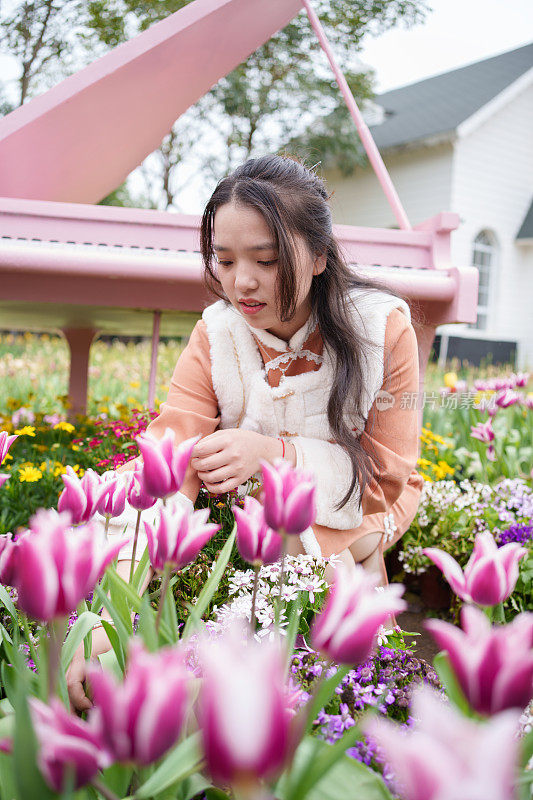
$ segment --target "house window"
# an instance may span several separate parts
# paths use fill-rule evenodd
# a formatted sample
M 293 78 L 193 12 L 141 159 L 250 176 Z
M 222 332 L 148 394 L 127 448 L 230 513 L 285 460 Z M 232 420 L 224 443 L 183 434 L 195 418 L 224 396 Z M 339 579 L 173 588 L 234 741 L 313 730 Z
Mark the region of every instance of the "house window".
M 478 303 L 477 312 L 477 319 L 476 323 L 471 323 L 468 327 L 481 330 L 486 330 L 489 322 L 490 302 L 491 295 L 497 256 L 497 246 L 495 238 L 490 232 L 485 230 L 480 232 L 474 240 L 472 256 L 472 265 L 478 269 L 479 273 Z

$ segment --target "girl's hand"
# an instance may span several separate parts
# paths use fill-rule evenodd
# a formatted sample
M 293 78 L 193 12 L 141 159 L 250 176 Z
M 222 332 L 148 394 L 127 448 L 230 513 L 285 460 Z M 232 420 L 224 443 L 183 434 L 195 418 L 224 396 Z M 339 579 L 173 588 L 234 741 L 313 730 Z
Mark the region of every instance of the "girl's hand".
M 83 642 L 77 649 L 66 673 L 66 680 L 71 710 L 78 714 L 91 708 L 93 704 L 86 694 L 84 688 L 84 684 L 86 676 L 87 663 L 84 656 L 84 646 Z M 92 635 L 92 658 L 111 650 L 111 645 L 107 636 L 103 628 L 96 628 Z
M 282 455 L 282 443 L 277 439 L 254 432 L 238 428 L 218 430 L 199 441 L 193 449 L 190 464 L 211 494 L 222 494 L 236 488 L 247 480 L 259 470 L 261 459 L 271 461 Z

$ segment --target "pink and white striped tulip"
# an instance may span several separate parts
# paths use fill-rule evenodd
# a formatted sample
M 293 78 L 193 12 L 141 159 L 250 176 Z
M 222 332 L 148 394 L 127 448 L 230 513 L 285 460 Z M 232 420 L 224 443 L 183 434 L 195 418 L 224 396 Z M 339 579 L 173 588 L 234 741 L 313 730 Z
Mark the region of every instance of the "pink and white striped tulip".
M 0 583 L 11 585 L 13 556 L 17 545 L 15 541 L 13 541 L 11 532 L 0 536 Z
M 82 478 L 80 479 L 69 464 L 66 474 L 61 475 L 65 487 L 58 500 L 58 512 L 69 511 L 74 525 L 88 522 L 95 514 L 99 504 L 111 489 L 110 483 L 103 481 L 99 475 L 92 469 L 87 469 Z
M 431 559 L 441 571 L 453 590 L 462 600 L 484 606 L 493 606 L 506 600 L 513 593 L 519 574 L 519 560 L 527 554 L 527 550 L 514 541 L 499 548 L 490 532 L 486 531 L 476 535 L 473 551 L 463 571 L 457 561 L 449 554 L 437 548 L 424 548 L 423 553 Z
M 492 420 L 490 419 L 485 423 L 480 422 L 475 426 L 471 426 L 471 436 L 485 443 L 491 443 L 495 439 L 495 435 L 494 431 L 492 427 Z
M 18 606 L 30 617 L 45 622 L 70 614 L 82 599 L 86 598 L 109 564 L 129 539 L 125 539 L 111 546 L 107 546 L 100 527 L 95 522 L 74 530 L 70 526 L 70 517 L 69 513 L 41 509 L 31 518 L 29 533 L 17 540 L 10 568 L 11 584 L 18 590 Z
M 293 468 L 285 459 L 276 459 L 271 465 L 268 461 L 261 460 L 262 477 L 264 496 L 263 500 L 265 521 L 269 527 L 282 534 L 300 534 L 314 523 L 316 515 L 316 506 L 315 495 L 316 491 L 315 478 L 311 472 Z
M 8 479 L 9 479 L 10 475 L 5 473 L 0 473 L 0 489 L 4 484 Z
M 127 492 L 127 500 L 132 507 L 138 511 L 143 511 L 149 509 L 156 503 L 157 499 L 148 493 L 145 488 L 142 476 L 143 472 L 142 466 L 137 461 L 134 466 L 134 470 L 130 475 L 130 480 Z
M 441 620 L 426 620 L 425 627 L 430 631 L 438 646 L 447 652 L 456 677 L 471 707 L 480 714 L 489 715 L 511 708 L 523 709 L 527 706 L 533 694 L 533 613 L 521 613 L 508 625 L 492 627 L 484 612 L 474 606 L 463 606 L 461 613 L 462 630 Z
M 205 640 L 200 646 L 199 653 L 203 678 L 199 700 L 200 722 L 208 770 L 214 780 L 237 788 L 241 783 L 249 788 L 263 779 L 271 779 L 282 770 L 291 745 L 290 721 L 292 716 L 285 680 L 283 651 L 277 640 L 259 642 L 248 638 L 240 628 L 232 627 L 219 637 Z
M 496 715 L 488 722 L 480 724 L 465 717 L 449 703 L 444 702 L 435 691 L 426 686 L 419 686 L 413 693 L 411 714 L 415 721 L 407 733 L 400 725 L 374 717 L 363 722 L 363 730 L 376 741 L 395 777 L 395 789 L 402 800 L 495 800 L 511 800 L 515 799 L 514 780 L 519 754 L 519 741 L 515 735 L 521 713 L 509 710 Z
M 155 498 L 166 498 L 176 493 L 183 483 L 190 460 L 193 448 L 202 436 L 199 435 L 186 440 L 176 447 L 174 445 L 175 434 L 171 428 L 167 428 L 162 438 L 158 439 L 148 434 L 140 434 L 136 439 L 143 458 L 143 480 L 146 491 Z
M 206 543 L 219 530 L 220 525 L 207 522 L 210 512 L 209 508 L 193 511 L 186 507 L 176 504 L 170 504 L 162 509 L 157 526 L 153 526 L 148 523 L 144 522 L 148 543 L 148 549 L 150 561 L 154 571 L 163 572 L 167 563 L 175 571 L 179 570 L 189 563 L 194 561 Z
M 124 511 L 126 503 L 126 495 L 128 482 L 128 478 L 117 473 L 113 479 L 104 481 L 102 484 L 108 487 L 107 493 L 103 494 L 97 505 L 97 510 L 102 516 L 111 518 L 121 515 Z
M 8 435 L 6 431 L 0 431 L 0 464 L 3 462 L 8 451 L 11 446 L 18 437 L 18 435 Z
M 69 781 L 74 777 L 74 790 L 82 787 L 94 778 L 99 770 L 109 766 L 112 762 L 110 755 L 105 749 L 100 732 L 95 720 L 90 719 L 86 722 L 69 713 L 57 698 L 52 698 L 49 706 L 32 696 L 29 700 L 31 717 L 39 746 L 38 761 L 39 768 L 49 786 L 58 793 L 65 789 Z
M 361 565 L 356 565 L 355 570 L 349 570 L 342 564 L 336 567 L 333 584 L 328 593 L 324 608 L 315 620 L 311 632 L 311 641 L 314 648 L 322 652 L 337 663 L 355 665 L 363 662 L 371 655 L 379 628 L 390 615 L 403 610 L 407 605 L 401 597 L 405 588 L 400 584 L 392 584 L 376 591 L 377 576 L 370 575 Z
M 237 506 L 233 507 L 237 528 L 236 540 L 239 553 L 244 560 L 255 566 L 271 564 L 279 560 L 281 556 L 282 544 L 282 537 L 266 524 L 263 507 L 256 499 L 247 495 L 244 500 L 244 510 Z
M 511 389 L 507 388 L 497 393 L 495 399 L 496 405 L 502 408 L 506 408 L 510 406 L 520 402 L 521 398 L 520 394 Z
M 123 681 L 117 682 L 110 673 L 95 667 L 88 667 L 88 678 L 93 694 L 94 709 L 90 712 L 99 720 L 101 733 L 105 746 L 117 762 L 132 762 L 142 766 L 150 764 L 160 758 L 179 739 L 187 710 L 189 674 L 185 668 L 183 655 L 179 647 L 163 648 L 154 653 L 146 651 L 141 641 L 135 637 L 130 643 L 127 667 Z

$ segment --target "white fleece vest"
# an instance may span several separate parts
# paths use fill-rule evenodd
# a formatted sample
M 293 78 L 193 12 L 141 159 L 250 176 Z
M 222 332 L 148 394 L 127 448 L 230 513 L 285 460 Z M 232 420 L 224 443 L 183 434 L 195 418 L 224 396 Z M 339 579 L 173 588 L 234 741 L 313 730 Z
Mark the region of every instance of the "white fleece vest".
M 205 309 L 202 316 L 207 328 L 210 350 L 213 387 L 217 397 L 221 417 L 220 428 L 242 428 L 273 437 L 284 436 L 295 445 L 298 457 L 297 465 L 313 471 L 317 479 L 317 524 L 348 530 L 361 524 L 362 514 L 357 508 L 358 494 L 340 511 L 333 511 L 334 501 L 341 498 L 349 486 L 352 471 L 344 469 L 350 462 L 342 447 L 327 441 L 335 439 L 327 418 L 327 405 L 334 374 L 333 356 L 324 344 L 323 362 L 318 370 L 291 376 L 282 376 L 279 387 L 271 387 L 268 383 L 262 358 L 248 324 L 235 308 L 220 299 Z M 361 433 L 372 405 L 383 384 L 384 374 L 384 345 L 387 317 L 392 309 L 398 308 L 411 320 L 409 307 L 404 301 L 385 292 L 370 292 L 358 289 L 351 292 L 349 305 L 354 328 L 373 343 L 373 347 L 364 349 L 367 356 L 363 369 L 363 417 L 345 416 L 350 427 Z M 301 345 L 313 327 L 311 319 L 291 340 L 292 347 Z M 260 331 L 263 340 L 271 335 Z

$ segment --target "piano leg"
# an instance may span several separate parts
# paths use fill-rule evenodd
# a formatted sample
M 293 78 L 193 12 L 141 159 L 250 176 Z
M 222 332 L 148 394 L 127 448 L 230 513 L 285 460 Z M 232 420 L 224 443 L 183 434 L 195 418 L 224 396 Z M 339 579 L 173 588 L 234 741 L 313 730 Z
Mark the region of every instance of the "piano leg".
M 74 418 L 76 414 L 85 414 L 87 406 L 88 371 L 90 347 L 96 334 L 96 330 L 89 328 L 69 328 L 62 331 L 68 343 L 70 351 L 69 398 L 72 405 L 69 411 L 69 417 Z

